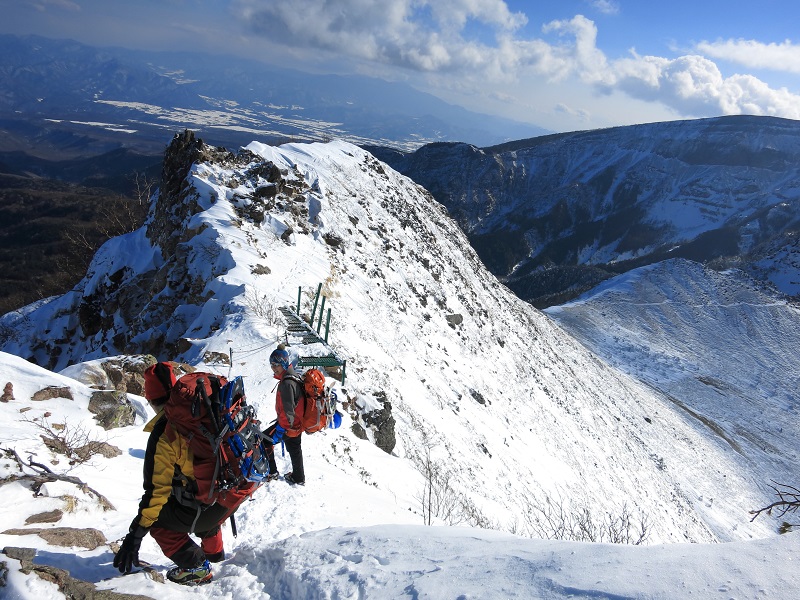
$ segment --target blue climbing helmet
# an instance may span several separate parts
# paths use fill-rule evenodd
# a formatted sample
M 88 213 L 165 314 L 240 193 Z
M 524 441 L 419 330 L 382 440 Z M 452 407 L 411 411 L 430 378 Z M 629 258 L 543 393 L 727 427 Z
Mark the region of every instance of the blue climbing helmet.
M 288 353 L 285 349 L 281 348 L 276 348 L 271 354 L 269 360 L 270 364 L 277 364 L 281 366 L 283 370 L 288 370 L 291 363 L 290 358 Z

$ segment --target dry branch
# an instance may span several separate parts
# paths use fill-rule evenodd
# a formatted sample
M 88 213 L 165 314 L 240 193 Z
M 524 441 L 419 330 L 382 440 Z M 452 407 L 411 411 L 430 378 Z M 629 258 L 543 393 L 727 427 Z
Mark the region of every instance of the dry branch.
M 0 484 L 9 483 L 12 481 L 31 481 L 35 483 L 38 489 L 41 485 L 48 482 L 59 481 L 70 483 L 76 486 L 84 493 L 88 495 L 93 495 L 104 510 L 116 510 L 111 502 L 104 496 L 89 486 L 77 477 L 60 474 L 54 472 L 45 465 L 34 461 L 31 458 L 26 465 L 14 449 L 3 449 L 1 450 L 14 458 L 22 470 L 27 468 L 35 470 L 35 474 L 24 474 L 17 476 L 13 476 L 0 481 Z
M 800 489 L 786 484 L 781 484 L 772 480 L 773 485 L 768 486 L 775 492 L 778 500 L 766 506 L 759 509 L 749 511 L 753 516 L 751 522 L 755 520 L 762 512 L 772 516 L 772 510 L 777 509 L 777 517 L 782 517 L 787 514 L 796 512 L 800 506 Z

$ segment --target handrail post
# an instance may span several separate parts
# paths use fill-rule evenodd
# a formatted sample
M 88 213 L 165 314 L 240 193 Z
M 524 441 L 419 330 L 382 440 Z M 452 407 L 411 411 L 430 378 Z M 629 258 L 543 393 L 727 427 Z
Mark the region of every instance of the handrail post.
M 310 324 L 313 330 L 313 324 L 317 306 L 319 299 L 322 287 L 322 283 L 319 283 L 317 292 L 316 294 L 314 303 L 310 320 Z
M 328 310 L 325 329 L 325 334 L 324 338 L 326 345 L 328 342 L 328 337 L 329 327 L 331 315 L 331 309 L 329 308 Z
M 296 312 L 298 316 L 302 313 L 300 313 L 301 305 L 301 296 L 302 286 L 298 286 L 298 291 L 297 308 Z
M 323 316 L 325 306 L 326 298 L 325 296 L 322 296 L 322 302 L 321 304 L 319 318 L 317 326 L 316 331 L 319 334 L 321 327 Z M 312 322 L 312 328 L 313 326 L 313 320 Z

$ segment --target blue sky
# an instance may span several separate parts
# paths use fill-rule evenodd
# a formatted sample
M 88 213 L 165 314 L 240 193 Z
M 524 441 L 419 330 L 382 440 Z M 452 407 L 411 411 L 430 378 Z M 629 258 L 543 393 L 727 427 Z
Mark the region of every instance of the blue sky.
M 737 114 L 755 114 L 800 119 L 800 4 L 794 0 L 762 0 L 759 4 L 734 0 L 673 0 L 664 3 L 645 0 L 231 0 L 0 0 L 0 32 L 75 39 L 84 43 L 160 50 L 193 48 L 204 51 L 257 58 L 270 63 L 321 73 L 360 73 L 408 83 L 445 100 L 481 112 L 502 115 L 558 132 L 655 121 Z

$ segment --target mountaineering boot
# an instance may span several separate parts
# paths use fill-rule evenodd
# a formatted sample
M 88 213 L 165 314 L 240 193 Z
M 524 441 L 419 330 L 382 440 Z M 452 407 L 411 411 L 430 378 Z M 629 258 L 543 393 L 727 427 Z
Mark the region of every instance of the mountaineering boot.
M 171 581 L 183 585 L 200 585 L 210 582 L 212 578 L 212 573 L 209 561 L 205 560 L 201 565 L 193 568 L 185 569 L 178 567 L 171 569 L 167 572 L 167 578 Z
M 284 475 L 284 480 L 288 483 L 292 485 L 299 485 L 303 486 L 305 485 L 305 481 L 298 481 L 294 479 L 293 472 L 292 474 L 291 472 Z
M 267 482 L 271 481 L 276 480 L 280 477 L 278 472 L 272 472 L 267 475 L 265 479 Z

